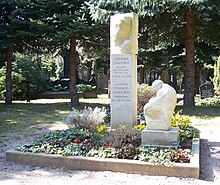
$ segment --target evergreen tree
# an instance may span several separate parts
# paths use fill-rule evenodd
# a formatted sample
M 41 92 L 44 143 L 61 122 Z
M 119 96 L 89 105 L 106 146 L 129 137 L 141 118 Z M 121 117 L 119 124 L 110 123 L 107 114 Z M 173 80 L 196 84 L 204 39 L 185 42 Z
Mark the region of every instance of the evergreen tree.
M 105 21 L 109 19 L 110 16 L 116 13 L 131 12 L 137 12 L 140 18 L 140 46 L 144 48 L 145 51 L 151 49 L 155 50 L 156 47 L 162 48 L 166 48 L 170 46 L 179 46 L 184 45 L 186 54 L 185 59 L 185 77 L 184 106 L 190 107 L 195 105 L 194 101 L 195 89 L 195 67 L 196 45 L 195 43 L 205 42 L 209 44 L 214 44 L 219 46 L 220 34 L 215 32 L 219 29 L 219 22 L 220 12 L 219 14 L 220 3 L 213 0 L 199 0 L 195 1 L 189 0 L 181 0 L 177 1 L 171 0 L 151 0 L 137 1 L 121 0 L 123 1 L 115 0 L 109 1 L 105 0 L 95 1 L 90 0 L 90 8 L 93 19 Z M 143 38 L 145 42 L 141 42 Z

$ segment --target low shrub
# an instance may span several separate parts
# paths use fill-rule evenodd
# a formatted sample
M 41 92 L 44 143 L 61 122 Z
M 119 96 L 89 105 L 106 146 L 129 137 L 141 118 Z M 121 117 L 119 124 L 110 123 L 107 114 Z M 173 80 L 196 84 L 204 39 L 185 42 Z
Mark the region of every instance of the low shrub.
M 189 117 L 184 115 L 181 115 L 180 112 L 179 112 L 172 116 L 172 122 L 171 126 L 174 127 L 179 127 L 180 131 L 179 132 L 179 138 L 180 142 L 185 142 L 193 139 L 194 138 L 199 138 L 200 136 L 200 131 L 198 129 L 191 125 L 191 121 Z
M 171 126 L 174 127 L 180 127 L 178 128 L 183 129 L 187 127 L 191 122 L 189 117 L 187 116 L 181 115 L 179 111 L 177 114 L 176 112 L 175 116 L 174 114 L 171 120 Z
M 212 98 L 206 98 L 204 99 L 196 98 L 196 103 L 195 101 L 196 106 L 219 106 L 220 104 L 220 98 L 214 97 Z
M 143 112 L 144 105 L 150 100 L 150 98 L 154 97 L 156 95 L 156 91 L 150 86 L 149 86 L 146 84 L 140 84 L 142 85 L 138 85 L 137 90 L 137 111 L 139 112 Z
M 79 93 L 85 92 L 93 89 L 94 88 L 90 85 L 83 84 L 79 84 L 77 85 L 76 86 L 76 91 Z
M 104 123 L 104 118 L 107 116 L 105 107 L 101 108 L 96 107 L 94 110 L 90 107 L 86 107 L 82 110 L 78 110 L 74 108 L 73 109 L 67 117 L 65 121 L 65 123 L 69 125 L 69 127 L 77 128 L 86 130 L 91 131 L 92 131 L 96 130 L 97 126 Z

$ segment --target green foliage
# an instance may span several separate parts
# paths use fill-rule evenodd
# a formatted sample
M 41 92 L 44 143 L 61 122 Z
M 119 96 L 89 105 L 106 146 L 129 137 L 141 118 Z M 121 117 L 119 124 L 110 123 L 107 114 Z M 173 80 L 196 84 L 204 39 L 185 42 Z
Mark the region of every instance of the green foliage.
M 50 82 L 57 79 L 61 77 L 62 71 L 62 67 L 63 63 L 59 57 L 55 57 L 55 58 L 49 55 L 43 55 L 39 57 L 39 56 L 32 54 L 27 55 L 23 55 L 19 53 L 16 53 L 15 56 L 13 64 L 12 81 L 13 79 L 13 87 L 12 91 L 13 95 L 13 99 L 25 99 L 26 89 L 27 89 L 26 84 L 22 82 L 25 80 L 28 75 L 32 82 L 30 85 L 30 92 L 32 96 L 38 93 L 48 91 L 46 90 L 51 90 L 51 86 L 52 84 Z M 4 67 L 0 68 L 0 93 L 1 91 L 0 99 L 3 99 L 5 95 L 5 79 L 6 69 L 7 68 Z
M 33 95 L 40 92 L 45 91 L 50 88 L 48 81 L 48 77 L 46 73 L 46 70 L 40 68 L 37 62 L 30 57 L 32 56 L 25 56 L 18 53 L 17 53 L 14 60 L 14 66 L 12 75 L 13 87 L 12 89 L 13 99 L 25 99 L 27 89 L 26 85 L 23 81 L 28 75 L 32 82 L 30 85 L 30 91 L 31 95 Z M 5 94 L 5 75 L 6 71 L 5 67 L 4 67 L 0 69 L 1 78 L 0 76 L 0 87 L 1 97 L 0 97 L 2 100 Z
M 76 85 L 76 90 L 78 93 L 82 92 L 80 93 L 85 92 L 91 90 L 92 90 L 92 86 L 90 85 L 83 84 L 80 84 Z
M 171 126 L 174 127 L 178 127 L 183 130 L 184 129 L 191 123 L 190 118 L 187 116 L 181 115 L 179 111 L 178 113 L 174 114 L 176 115 L 173 115 L 171 122 Z
M 192 140 L 194 138 L 199 138 L 200 136 L 200 131 L 196 128 L 191 125 L 189 125 L 183 129 L 181 129 L 180 128 L 179 135 L 180 142 L 189 141 L 187 140 Z
M 71 129 L 56 131 L 44 134 L 37 139 L 31 144 L 16 148 L 17 151 L 25 152 L 36 153 L 57 154 L 67 156 L 89 156 L 103 158 L 108 158 L 127 159 L 138 160 L 148 162 L 155 164 L 166 165 L 170 165 L 174 162 L 182 162 L 189 163 L 191 155 L 191 150 L 173 149 L 168 149 L 145 147 L 137 147 L 128 142 L 116 148 L 109 145 L 103 145 L 103 140 L 106 135 L 101 134 L 95 131 L 91 132 L 71 128 Z
M 5 76 L 6 72 L 6 68 L 5 67 L 1 67 L 3 68 L 0 68 L 0 98 L 1 100 L 4 99 L 5 95 L 6 91 L 5 93 L 5 88 L 6 74 Z
M 171 126 L 174 127 L 179 127 L 179 138 L 180 142 L 183 142 L 191 140 L 194 138 L 199 138 L 200 136 L 200 131 L 196 128 L 191 125 L 191 122 L 189 117 L 187 116 L 181 115 L 179 111 L 177 114 L 176 114 L 172 117 L 172 121 Z
M 187 163 L 189 162 L 192 155 L 192 151 L 187 149 L 184 150 L 180 149 L 175 150 L 170 148 L 158 148 L 145 147 L 141 148 L 141 151 L 139 155 L 140 160 L 143 161 L 150 162 L 156 164 L 167 165 L 171 165 L 173 161 L 174 162 Z
M 100 141 L 103 136 L 103 135 L 96 132 L 89 132 L 76 129 L 66 129 L 68 130 L 57 131 L 44 134 L 31 144 L 16 148 L 16 150 L 24 152 L 43 153 L 53 154 L 68 155 L 84 155 L 92 148 L 90 147 L 95 148 L 100 145 Z
M 146 103 L 148 103 L 149 100 L 156 95 L 156 91 L 151 87 L 146 84 L 140 84 L 142 85 L 138 85 L 137 90 L 137 108 L 138 112 L 143 112 L 143 108 Z

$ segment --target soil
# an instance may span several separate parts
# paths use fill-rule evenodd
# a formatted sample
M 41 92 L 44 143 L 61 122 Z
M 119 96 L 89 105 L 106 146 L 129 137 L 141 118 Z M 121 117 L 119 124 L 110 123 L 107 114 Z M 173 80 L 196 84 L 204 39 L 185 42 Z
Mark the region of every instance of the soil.
M 106 184 L 111 185 L 131 185 L 136 184 L 141 185 L 152 184 L 159 185 L 176 184 L 180 185 L 185 184 L 201 185 L 206 184 L 212 185 L 213 184 L 220 184 L 220 139 L 219 135 L 220 131 L 220 121 L 219 118 L 216 119 L 206 121 L 197 119 L 192 120 L 194 121 L 201 132 L 200 147 L 200 179 L 159 176 L 150 176 L 134 174 L 117 173 L 106 171 L 102 171 L 98 172 L 92 171 L 67 170 L 63 168 L 34 166 L 18 164 L 5 160 L 5 151 L 29 143 L 40 134 L 44 131 L 40 131 L 33 133 L 19 133 L 8 135 L 7 139 L 4 143 L 0 143 L 0 185 L 31 185 L 35 184 L 46 185 L 63 184 L 84 185 L 91 184 L 102 185 Z M 61 124 L 51 129 L 63 129 L 65 126 Z

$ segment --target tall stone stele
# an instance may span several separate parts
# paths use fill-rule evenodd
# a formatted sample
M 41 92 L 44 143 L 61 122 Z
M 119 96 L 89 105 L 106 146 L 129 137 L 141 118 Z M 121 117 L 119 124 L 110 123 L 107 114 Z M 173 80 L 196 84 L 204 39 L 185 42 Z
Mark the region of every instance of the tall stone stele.
M 110 32 L 110 47 L 111 51 L 110 60 L 110 73 L 111 105 L 111 127 L 114 128 L 122 124 L 127 126 L 129 128 L 136 124 L 137 118 L 137 90 L 136 86 L 137 82 L 137 63 L 138 41 L 138 16 L 133 13 L 126 13 L 124 14 L 117 14 L 111 17 Z

